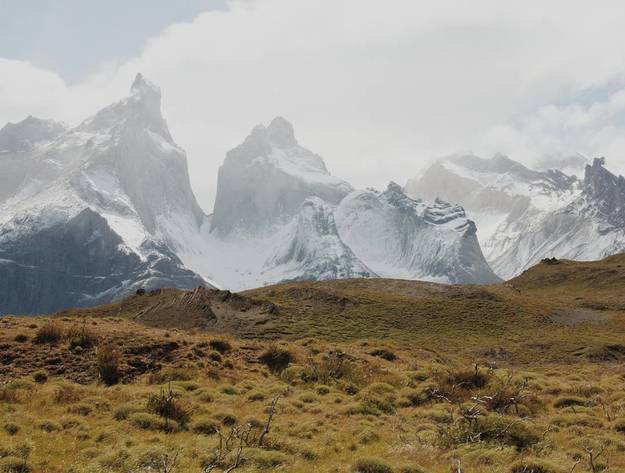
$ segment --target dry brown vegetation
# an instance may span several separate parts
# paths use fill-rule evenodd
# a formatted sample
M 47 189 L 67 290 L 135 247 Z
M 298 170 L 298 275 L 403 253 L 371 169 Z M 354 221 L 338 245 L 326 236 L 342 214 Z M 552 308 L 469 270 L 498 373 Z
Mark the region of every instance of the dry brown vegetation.
M 625 257 L 614 257 L 602 262 L 543 264 L 507 284 L 481 287 L 453 287 L 402 281 L 343 281 L 289 284 L 234 295 L 221 291 L 161 291 L 134 296 L 121 303 L 93 309 L 67 311 L 54 317 L 4 317 L 0 319 L 0 472 L 202 472 L 247 471 L 399 473 L 499 472 L 516 473 L 625 472 L 625 290 Z M 159 327 L 167 314 L 177 314 Z M 185 306 L 194 314 L 185 319 Z

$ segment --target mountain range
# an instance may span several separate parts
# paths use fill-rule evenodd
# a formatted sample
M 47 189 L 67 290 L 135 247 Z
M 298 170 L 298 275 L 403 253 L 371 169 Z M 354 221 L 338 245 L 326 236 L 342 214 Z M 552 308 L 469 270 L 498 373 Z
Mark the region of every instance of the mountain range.
M 455 284 L 491 283 L 514 276 L 544 257 L 595 259 L 621 251 L 625 240 L 625 180 L 610 173 L 601 158 L 587 164 L 575 158 L 564 161 L 567 173 L 553 169 L 532 170 L 502 155 L 487 159 L 471 156 L 456 156 L 439 160 L 404 187 L 392 182 L 382 191 L 356 188 L 328 171 L 322 158 L 298 143 L 292 124 L 282 117 L 254 128 L 242 144 L 229 151 L 219 171 L 214 211 L 207 216 L 198 205 L 190 185 L 186 154 L 174 141 L 161 114 L 161 93 L 158 87 L 138 73 L 128 97 L 105 108 L 72 129 L 58 122 L 31 117 L 0 129 L 0 313 L 39 313 L 111 302 L 139 289 L 213 287 L 241 290 L 287 281 L 380 277 L 423 280 Z M 583 178 L 570 174 L 568 169 L 585 165 Z
M 477 225 L 481 247 L 488 262 L 498 276 L 504 279 L 514 277 L 546 257 L 578 260 L 596 260 L 625 251 L 625 179 L 610 172 L 606 167 L 605 158 L 596 158 L 589 162 L 579 156 L 568 161 L 568 165 L 581 171 L 580 176 L 565 173 L 557 169 L 533 170 L 500 154 L 488 160 L 474 156 L 454 156 L 440 160 L 428 168 L 419 176 L 408 181 L 405 189 L 409 194 L 432 198 L 440 197 L 456 202 L 463 206 Z

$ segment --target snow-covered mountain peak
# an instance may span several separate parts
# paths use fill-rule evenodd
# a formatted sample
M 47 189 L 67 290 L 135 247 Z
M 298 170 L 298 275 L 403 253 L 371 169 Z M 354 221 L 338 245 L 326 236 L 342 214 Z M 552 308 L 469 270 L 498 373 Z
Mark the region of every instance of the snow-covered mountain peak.
M 497 280 L 484 259 L 475 235 L 475 225 L 467 218 L 462 208 L 439 200 L 432 203 L 410 198 L 397 183 L 390 183 L 383 193 L 370 190 L 355 190 L 342 200 L 335 212 L 336 224 L 342 239 L 353 251 L 355 255 L 377 274 L 384 277 L 395 277 L 456 283 L 471 282 L 492 282 Z
M 109 132 L 114 134 L 129 133 L 136 129 L 147 129 L 163 138 L 167 143 L 174 144 L 166 123 L 161 114 L 161 89 L 139 73 L 131 86 L 129 96 L 101 110 L 93 116 L 84 121 L 77 130 L 83 132 Z
M 621 175 L 616 176 L 605 168 L 605 158 L 595 158 L 592 163 L 586 166 L 584 180 L 584 195 L 586 204 L 597 211 L 600 217 L 612 225 L 621 227 L 625 226 L 625 178 Z
M 62 123 L 51 120 L 40 119 L 29 115 L 27 118 L 17 123 L 7 123 L 0 131 L 0 153 L 10 153 L 30 151 L 34 148 L 42 143 L 52 141 L 66 131 L 66 126 Z
M 298 144 L 291 124 L 283 118 L 277 117 L 266 127 L 260 125 L 255 128 L 242 144 L 228 152 L 225 160 L 219 171 L 217 193 L 211 229 L 224 236 L 237 228 L 253 233 L 276 224 L 284 224 L 299 212 L 301 203 L 308 197 L 317 196 L 331 204 L 336 204 L 353 189 L 348 183 L 330 174 L 321 157 Z
M 283 117 L 280 116 L 273 119 L 267 129 L 267 135 L 270 142 L 277 147 L 282 149 L 294 147 L 298 145 L 295 135 L 293 125 Z
M 136 95 L 140 95 L 154 99 L 160 100 L 161 93 L 160 89 L 157 85 L 146 78 L 141 72 L 137 73 L 133 82 L 130 90 L 132 94 Z

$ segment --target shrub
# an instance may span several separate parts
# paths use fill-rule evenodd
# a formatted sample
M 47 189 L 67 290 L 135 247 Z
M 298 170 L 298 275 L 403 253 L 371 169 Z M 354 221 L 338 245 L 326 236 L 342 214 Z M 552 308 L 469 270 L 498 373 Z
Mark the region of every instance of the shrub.
M 174 432 L 180 429 L 178 427 L 174 422 L 170 422 L 162 418 L 157 415 L 143 412 L 140 412 L 129 415 L 129 422 L 136 427 L 146 430 L 169 432 Z
M 149 384 L 163 384 L 168 382 L 179 381 L 192 381 L 196 376 L 196 371 L 188 368 L 177 368 L 172 367 L 163 369 L 159 372 L 151 373 L 150 374 L 147 380 Z
M 513 446 L 520 450 L 528 448 L 537 443 L 541 439 L 537 430 L 525 422 L 521 421 L 517 418 L 498 415 L 489 415 L 478 418 L 475 422 L 465 424 L 464 429 L 465 436 L 464 441 L 490 441 L 506 445 Z
M 112 345 L 107 345 L 98 349 L 96 362 L 99 378 L 104 384 L 110 386 L 117 383 L 119 381 L 120 377 L 119 367 L 121 356 L 118 350 Z
M 55 344 L 61 341 L 64 335 L 63 329 L 60 323 L 54 320 L 51 320 L 46 322 L 38 329 L 35 337 L 33 342 L 40 344 L 46 343 L 51 344 Z
M 8 456 L 0 459 L 0 472 L 5 473 L 30 473 L 32 470 L 29 464 L 24 459 L 13 456 Z
M 197 399 L 202 402 L 207 403 L 212 403 L 214 400 L 214 396 L 211 392 L 204 390 L 200 390 L 196 392 Z
M 0 388 L 0 401 L 11 403 L 16 403 L 20 401 L 21 398 L 19 390 L 13 389 L 9 386 L 4 386 Z
M 617 432 L 624 433 L 625 433 L 625 419 L 620 419 L 615 423 L 614 428 Z
M 191 426 L 191 429 L 195 434 L 212 435 L 218 432 L 218 427 L 216 423 L 211 419 L 207 418 L 202 418 L 204 419 L 199 419 L 193 422 Z
M 267 366 L 272 373 L 281 373 L 290 363 L 294 361 L 294 357 L 290 351 L 277 345 L 273 345 L 269 347 L 260 355 L 259 360 Z
M 555 400 L 553 406 L 556 408 L 562 408 L 580 406 L 587 406 L 592 405 L 592 401 L 580 397 L 572 396 L 563 396 L 565 397 L 560 397 Z
M 97 345 L 98 341 L 98 337 L 96 333 L 91 330 L 84 324 L 81 326 L 75 326 L 71 327 L 67 330 L 66 337 L 69 343 L 69 348 L 73 350 L 79 347 L 84 350 Z
M 84 417 L 90 415 L 93 411 L 92 407 L 87 404 L 86 404 L 80 403 L 82 404 L 71 405 L 73 406 L 68 407 L 67 412 L 72 413 L 70 414 L 80 415 Z
M 228 341 L 220 339 L 212 339 L 214 340 L 210 340 L 208 344 L 210 348 L 222 354 L 229 352 L 232 348 L 231 344 Z
M 136 465 L 141 471 L 152 472 L 170 472 L 177 471 L 175 467 L 177 455 L 176 451 L 172 449 L 165 449 L 162 447 L 153 447 L 138 452 Z
M 214 417 L 220 420 L 223 425 L 228 426 L 234 426 L 238 421 L 238 419 L 234 414 L 230 413 L 219 413 L 214 415 Z
M 266 398 L 265 394 L 261 392 L 257 391 L 253 391 L 248 394 L 247 399 L 251 401 L 264 401 Z
M 417 465 L 404 465 L 399 468 L 398 473 L 427 473 L 427 471 L 421 467 Z
M 32 375 L 34 381 L 39 384 L 43 384 L 48 380 L 48 376 L 47 372 L 43 370 L 35 371 Z
M 41 430 L 48 433 L 54 432 L 62 430 L 62 428 L 58 423 L 51 421 L 43 421 L 38 424 L 37 427 Z
M 510 473 L 560 473 L 561 469 L 550 463 L 540 460 L 524 460 L 517 462 L 512 465 L 510 469 Z
M 237 391 L 234 386 L 232 386 L 226 385 L 221 388 L 221 393 L 228 395 L 236 395 L 237 393 Z
M 20 428 L 17 424 L 10 422 L 4 424 L 3 428 L 6 433 L 11 436 L 15 435 L 19 432 Z
M 428 394 L 422 390 L 412 389 L 408 389 L 401 392 L 404 399 L 402 402 L 402 406 L 407 407 L 415 407 L 423 404 L 428 401 Z
M 378 415 L 381 413 L 388 414 L 393 414 L 395 411 L 395 397 L 394 393 L 395 389 L 391 385 L 384 383 L 373 383 L 357 395 L 363 410 L 359 413 Z
M 375 442 L 379 440 L 379 436 L 375 431 L 368 428 L 365 428 L 358 436 L 358 441 L 360 444 L 367 445 L 373 442 Z
M 316 390 L 318 394 L 323 396 L 329 394 L 330 392 L 330 388 L 327 386 L 323 385 L 316 387 Z
M 253 462 L 258 469 L 274 469 L 287 462 L 289 458 L 281 452 L 273 451 L 258 450 L 254 455 Z
M 23 334 L 19 334 L 14 337 L 14 341 L 20 343 L 24 343 L 29 340 L 27 339 L 29 338 L 27 335 Z
M 393 352 L 389 350 L 384 348 L 379 348 L 381 349 L 376 349 L 370 352 L 369 354 L 373 356 L 381 358 L 388 361 L 394 361 L 398 358 L 397 357 Z
M 139 406 L 133 403 L 128 403 L 118 407 L 113 413 L 113 418 L 118 421 L 126 420 L 132 414 L 138 412 L 142 410 Z
M 376 458 L 363 458 L 356 461 L 352 466 L 352 471 L 355 473 L 392 473 L 395 471 L 387 463 L 380 459 Z
M 190 407 L 181 402 L 178 398 L 179 395 L 171 390 L 171 386 L 167 389 L 161 389 L 160 393 L 151 395 L 148 400 L 147 407 L 149 411 L 167 420 L 172 420 L 178 423 L 180 426 L 185 427 L 191 418 L 191 411 Z
M 70 384 L 62 384 L 55 388 L 54 399 L 55 403 L 60 404 L 66 404 L 75 402 L 79 400 L 83 397 L 82 389 L 74 385 Z
M 220 363 L 223 359 L 221 355 L 218 351 L 214 350 L 210 352 L 207 355 L 210 360 Z

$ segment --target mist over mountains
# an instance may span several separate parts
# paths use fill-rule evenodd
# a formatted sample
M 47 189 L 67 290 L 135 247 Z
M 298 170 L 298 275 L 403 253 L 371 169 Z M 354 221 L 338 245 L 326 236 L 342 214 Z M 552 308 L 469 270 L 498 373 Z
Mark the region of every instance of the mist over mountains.
M 328 171 L 322 158 L 298 143 L 293 126 L 282 116 L 254 128 L 240 145 L 228 152 L 218 174 L 217 195 L 212 215 L 202 212 L 191 189 L 185 153 L 175 142 L 161 113 L 161 93 L 159 88 L 138 73 L 128 97 L 105 108 L 72 129 L 58 122 L 31 117 L 0 129 L 0 313 L 41 313 L 72 306 L 86 306 L 113 301 L 138 289 L 208 286 L 240 290 L 286 281 L 373 277 L 416 279 L 456 284 L 489 283 L 512 277 L 543 258 L 597 259 L 622 251 L 625 246 L 625 179 L 610 172 L 601 158 L 588 163 L 579 157 L 541 165 L 541 169 L 531 169 L 500 154 L 488 160 L 475 156 L 454 156 L 438 161 L 404 186 L 391 182 L 385 190 L 358 189 Z

